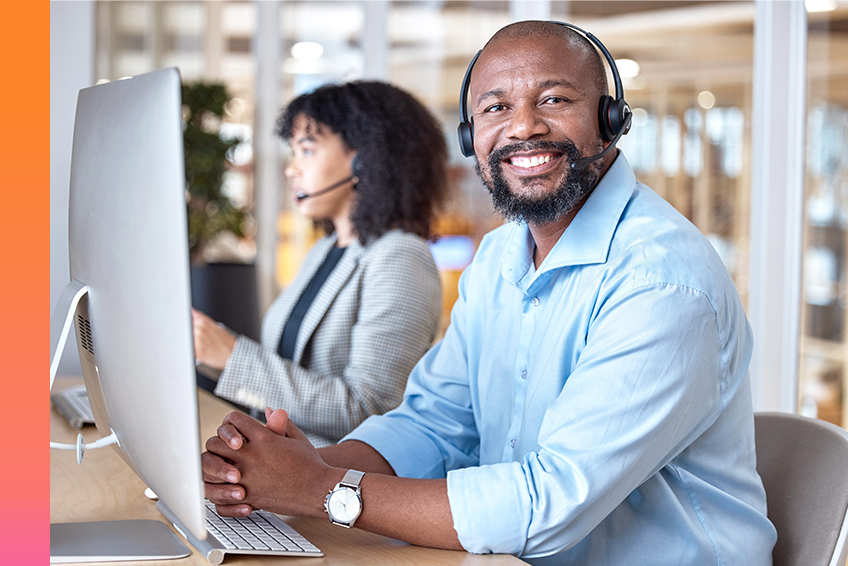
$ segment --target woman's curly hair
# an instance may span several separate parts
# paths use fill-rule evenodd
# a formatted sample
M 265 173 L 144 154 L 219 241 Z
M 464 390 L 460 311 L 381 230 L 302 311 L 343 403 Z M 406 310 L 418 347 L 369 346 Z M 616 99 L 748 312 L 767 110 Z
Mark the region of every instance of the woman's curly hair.
M 429 111 L 410 94 L 390 84 L 374 81 L 355 81 L 350 83 L 325 85 L 312 92 L 298 96 L 285 109 L 277 124 L 277 134 L 287 141 L 291 139 L 296 119 L 302 116 L 340 136 L 346 145 L 357 153 L 355 174 L 359 177 L 351 219 L 361 244 L 394 228 L 413 233 L 425 239 L 432 237 L 431 224 L 447 193 L 447 147 L 439 124 Z M 323 225 L 328 234 L 334 230 L 332 223 L 326 220 Z

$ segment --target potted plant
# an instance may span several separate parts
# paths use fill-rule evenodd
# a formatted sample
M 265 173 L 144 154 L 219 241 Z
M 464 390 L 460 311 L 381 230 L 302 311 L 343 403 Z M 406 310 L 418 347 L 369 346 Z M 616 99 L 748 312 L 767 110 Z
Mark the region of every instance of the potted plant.
M 210 254 L 216 243 L 228 239 L 243 240 L 250 215 L 224 192 L 225 173 L 231 165 L 229 157 L 241 140 L 237 138 L 222 137 L 220 132 L 227 104 L 231 98 L 223 84 L 199 82 L 182 86 L 183 115 L 185 120 L 184 139 L 185 169 L 186 174 L 189 248 L 191 261 L 192 305 L 237 332 L 257 339 L 259 332 L 258 298 L 255 265 L 231 255 L 222 261 L 221 254 Z

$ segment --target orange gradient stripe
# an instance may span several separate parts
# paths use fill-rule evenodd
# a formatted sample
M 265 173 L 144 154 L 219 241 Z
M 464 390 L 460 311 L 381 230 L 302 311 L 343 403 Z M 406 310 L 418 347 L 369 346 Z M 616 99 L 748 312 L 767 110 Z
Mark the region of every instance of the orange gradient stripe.
M 49 416 L 48 374 L 49 308 L 49 2 L 42 0 L 5 2 L 0 25 L 0 61 L 2 124 L 0 134 L 0 232 L 0 305 L 3 323 L 0 327 L 0 374 L 3 380 L 2 409 L 4 488 L 2 511 L 0 515 L 0 563 L 21 565 L 47 564 L 49 560 L 49 461 L 48 456 Z

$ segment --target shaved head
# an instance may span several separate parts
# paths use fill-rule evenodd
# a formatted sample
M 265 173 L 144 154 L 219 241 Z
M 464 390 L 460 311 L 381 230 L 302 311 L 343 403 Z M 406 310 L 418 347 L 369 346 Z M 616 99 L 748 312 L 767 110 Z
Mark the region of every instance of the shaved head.
M 518 22 L 505 26 L 495 33 L 483 49 L 505 40 L 514 41 L 518 39 L 529 37 L 560 38 L 571 48 L 570 54 L 576 54 L 584 59 L 588 71 L 592 74 L 590 78 L 598 92 L 599 97 L 609 93 L 606 73 L 601 56 L 592 42 L 578 32 L 566 26 L 550 21 L 531 21 Z

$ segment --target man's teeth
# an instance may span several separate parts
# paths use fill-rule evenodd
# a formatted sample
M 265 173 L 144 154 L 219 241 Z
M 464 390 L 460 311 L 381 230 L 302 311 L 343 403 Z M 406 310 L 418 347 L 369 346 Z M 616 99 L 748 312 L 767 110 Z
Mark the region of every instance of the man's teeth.
M 541 157 L 537 156 L 527 157 L 514 157 L 509 160 L 511 164 L 519 167 L 526 168 L 534 167 L 543 164 L 547 163 L 553 158 L 549 154 Z

